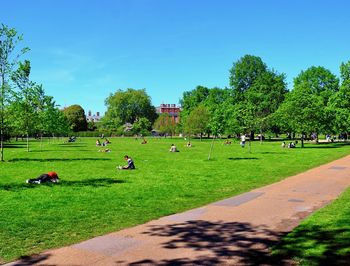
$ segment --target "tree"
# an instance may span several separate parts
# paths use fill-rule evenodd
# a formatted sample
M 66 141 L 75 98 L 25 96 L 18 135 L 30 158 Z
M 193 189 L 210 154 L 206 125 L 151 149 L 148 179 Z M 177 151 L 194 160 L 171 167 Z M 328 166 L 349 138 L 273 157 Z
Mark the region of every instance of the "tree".
M 235 62 L 230 70 L 230 75 L 229 82 L 230 80 L 230 85 L 234 90 L 237 97 L 242 93 L 243 93 L 251 87 L 259 76 L 267 71 L 267 67 L 260 57 L 255 56 L 251 55 L 245 55 L 236 62 Z
M 5 108 L 8 102 L 8 96 L 11 91 L 11 88 L 9 83 L 14 69 L 20 57 L 30 49 L 26 48 L 18 49 L 18 44 L 22 39 L 22 35 L 19 35 L 15 29 L 2 24 L 0 28 L 0 161 L 4 161 L 3 144 L 6 124 L 5 115 Z
M 331 97 L 339 91 L 339 81 L 337 77 L 327 69 L 320 66 L 318 67 L 313 66 L 302 72 L 294 79 L 294 90 L 303 90 L 304 93 L 309 93 L 311 98 L 311 95 L 319 96 L 322 100 L 322 107 L 320 119 L 318 122 L 318 127 L 316 131 L 307 133 L 318 133 L 322 131 L 331 131 L 333 127 L 334 120 L 328 111 L 327 106 L 329 106 L 329 101 Z
M 262 136 L 263 132 L 269 125 L 270 118 L 269 120 L 270 115 L 274 113 L 278 108 L 283 101 L 287 92 L 285 78 L 285 74 L 279 74 L 271 70 L 267 70 L 258 77 L 249 89 L 245 93 L 246 105 L 250 107 L 252 113 L 251 117 L 252 121 L 252 126 L 251 130 L 259 130 L 261 136 L 260 140 L 262 141 Z
M 70 126 L 71 130 L 75 132 L 82 131 L 86 131 L 87 129 L 87 122 L 84 110 L 80 105 L 71 105 L 63 110 L 63 112 L 67 119 Z
M 203 133 L 208 132 L 208 125 L 210 117 L 209 111 L 208 110 L 205 106 L 201 105 L 200 105 L 191 111 L 191 112 L 187 118 L 185 128 L 189 135 L 194 134 L 200 134 L 200 139 L 202 139 L 202 137 Z
M 319 66 L 313 66 L 302 72 L 294 79 L 294 88 L 297 89 L 301 87 L 308 88 L 311 93 L 322 97 L 325 105 L 326 105 L 330 97 L 339 90 L 339 81 L 337 77 L 327 69 L 323 67 Z
M 152 123 L 154 122 L 157 116 L 155 108 L 151 103 L 151 98 L 146 93 L 145 89 L 137 90 L 129 88 L 125 91 L 119 90 L 115 93 L 110 95 L 105 101 L 107 107 L 107 111 L 105 116 L 103 120 L 103 124 L 107 127 L 112 128 L 117 128 L 126 123 L 135 123 L 139 119 L 143 117 L 147 119 Z
M 13 73 L 11 79 L 18 89 L 18 91 L 14 93 L 15 97 L 14 98 L 15 100 L 12 105 L 14 113 L 15 113 L 14 117 L 16 117 L 15 121 L 17 129 L 16 131 L 26 135 L 27 143 L 27 150 L 29 153 L 29 137 L 30 131 L 34 131 L 34 123 L 38 120 L 36 116 L 39 102 L 40 93 L 42 89 L 37 86 L 34 82 L 31 82 L 29 78 L 31 69 L 30 63 L 27 59 L 23 63 L 19 62 L 19 66 L 17 70 Z
M 328 107 L 328 112 L 332 114 L 333 128 L 333 132 L 342 133 L 350 133 L 350 60 L 346 63 L 342 63 L 340 67 L 341 85 L 339 91 L 332 95 L 329 101 Z
M 176 125 L 173 121 L 171 116 L 167 113 L 161 113 L 155 122 L 154 124 L 154 128 L 160 132 L 162 134 L 168 134 L 172 136 L 175 134 L 176 129 Z
M 234 124 L 238 124 L 239 128 L 249 129 L 251 134 L 250 139 L 254 139 L 254 131 L 259 130 L 261 134 L 264 129 L 268 127 L 269 116 L 276 111 L 282 102 L 287 91 L 286 87 L 285 76 L 284 74 L 279 74 L 275 71 L 267 67 L 260 57 L 250 55 L 246 55 L 234 63 L 230 71 L 230 84 L 232 88 L 232 100 L 234 106 L 233 112 L 237 118 Z
M 143 117 L 139 119 L 133 124 L 133 130 L 134 134 L 139 134 L 146 135 L 150 132 L 152 123 L 146 118 Z
M 312 91 L 308 88 L 300 87 L 297 89 L 295 89 L 287 95 L 286 99 L 281 105 L 274 115 L 276 120 L 283 127 L 288 127 L 292 129 L 294 133 L 300 133 L 302 136 L 301 140 L 302 142 L 302 147 L 304 147 L 304 135 L 314 132 L 319 132 L 324 124 L 324 113 L 325 109 L 323 103 L 323 97 L 310 92 Z
M 206 100 L 209 94 L 209 89 L 206 87 L 202 86 L 198 86 L 193 90 L 184 92 L 183 95 L 182 100 L 181 98 L 180 103 L 183 109 L 183 112 L 187 115 L 195 108 Z

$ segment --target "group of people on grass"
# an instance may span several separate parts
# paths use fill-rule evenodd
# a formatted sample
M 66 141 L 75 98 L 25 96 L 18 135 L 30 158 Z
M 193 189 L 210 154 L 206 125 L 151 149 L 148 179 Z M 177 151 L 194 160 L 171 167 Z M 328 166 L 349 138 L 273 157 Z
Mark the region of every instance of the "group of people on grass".
M 298 141 L 294 141 L 296 142 L 290 142 L 287 146 L 286 142 L 282 142 L 281 147 L 284 148 L 296 148 L 296 146 L 298 143 Z
M 25 181 L 28 183 L 34 184 L 49 183 L 47 182 L 55 183 L 59 182 L 59 178 L 57 173 L 55 172 L 48 172 L 48 173 L 40 175 L 39 177 L 33 179 L 29 179 Z M 122 166 L 117 166 L 116 168 L 120 170 L 131 170 L 135 169 L 135 165 L 133 160 L 132 159 L 132 158 L 125 154 L 124 159 L 127 163 L 126 165 Z M 299 142 L 296 141 L 294 142 L 290 142 L 287 146 L 286 142 L 282 142 L 281 147 L 284 148 L 295 148 L 297 143 Z M 111 143 L 106 137 L 105 139 L 101 144 L 101 142 L 98 138 L 96 141 L 96 146 L 106 146 Z M 246 137 L 243 133 L 240 137 L 240 144 L 243 149 L 245 146 L 246 141 Z M 175 144 L 171 144 L 171 146 L 169 150 L 169 152 L 179 152 Z M 232 143 L 229 139 L 225 139 L 224 145 L 231 145 Z M 99 150 L 99 152 L 110 152 L 111 150 L 107 148 Z M 192 145 L 190 141 L 188 141 L 185 146 L 188 147 L 192 147 Z M 147 141 L 144 137 L 141 143 L 142 144 L 147 144 Z

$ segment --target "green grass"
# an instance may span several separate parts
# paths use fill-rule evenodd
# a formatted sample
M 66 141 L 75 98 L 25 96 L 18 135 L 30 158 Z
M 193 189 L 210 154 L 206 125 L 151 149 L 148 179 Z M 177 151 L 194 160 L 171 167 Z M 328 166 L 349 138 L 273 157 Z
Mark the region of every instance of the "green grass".
M 225 147 L 222 142 L 216 141 L 211 160 L 207 160 L 211 141 L 193 140 L 193 148 L 184 148 L 185 141 L 178 139 L 148 139 L 148 145 L 140 145 L 141 140 L 126 138 L 111 139 L 111 153 L 99 153 L 94 140 L 86 138 L 74 143 L 52 143 L 44 142 L 42 152 L 38 142 L 32 141 L 32 151 L 27 153 L 23 142 L 5 149 L 5 162 L 0 164 L 0 261 L 9 261 L 24 255 L 29 255 L 50 248 L 67 245 L 99 235 L 146 222 L 153 219 L 203 205 L 207 203 L 235 195 L 275 182 L 284 178 L 349 154 L 350 146 L 342 144 L 306 144 L 306 149 L 282 149 L 279 142 L 265 142 L 261 145 L 257 142 L 252 143 L 252 153 L 246 148 L 242 149 L 237 142 Z M 26 179 L 35 177 L 47 171 L 57 171 L 62 181 L 56 185 L 29 185 L 24 183 Z M 137 170 L 133 171 L 116 171 L 115 166 L 125 164 L 123 157 L 126 153 L 134 159 Z M 167 152 L 173 142 L 181 149 L 179 153 Z
M 285 236 L 280 244 L 273 249 L 273 257 L 277 261 L 292 259 L 300 265 L 350 265 L 350 222 L 350 188 L 341 195 L 342 196 L 326 207 L 320 210 L 305 220 L 296 228 L 290 233 Z

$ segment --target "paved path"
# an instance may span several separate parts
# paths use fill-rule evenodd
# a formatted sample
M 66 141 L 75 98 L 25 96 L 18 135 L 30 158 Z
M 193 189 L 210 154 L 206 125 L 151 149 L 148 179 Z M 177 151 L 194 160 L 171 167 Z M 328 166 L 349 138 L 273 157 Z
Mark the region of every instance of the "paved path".
M 44 252 L 40 254 L 8 265 L 102 265 L 237 265 L 265 264 L 269 254 L 268 247 L 275 243 L 282 235 L 291 230 L 303 219 L 312 212 L 328 203 L 335 198 L 350 185 L 350 155 L 333 162 L 286 179 L 277 183 L 253 190 L 247 193 L 182 213 L 165 217 L 131 228 L 92 239 L 70 246 Z

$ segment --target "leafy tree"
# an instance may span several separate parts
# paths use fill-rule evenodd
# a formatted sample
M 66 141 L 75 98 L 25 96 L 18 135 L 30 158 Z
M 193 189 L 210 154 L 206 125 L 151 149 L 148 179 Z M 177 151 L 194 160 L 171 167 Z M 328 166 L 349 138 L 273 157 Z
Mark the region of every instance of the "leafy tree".
M 145 89 L 137 90 L 128 88 L 126 91 L 119 90 L 115 93 L 110 95 L 105 101 L 107 107 L 107 111 L 105 116 L 103 120 L 105 127 L 113 129 L 121 126 L 126 123 L 130 123 L 132 124 L 139 119 L 143 117 L 147 119 L 152 123 L 154 122 L 157 116 L 155 108 L 151 103 L 151 99 L 146 93 Z
M 262 136 L 264 130 L 269 126 L 269 116 L 275 112 L 283 101 L 287 92 L 285 80 L 285 76 L 282 74 L 278 74 L 270 69 L 258 76 L 252 85 L 245 93 L 246 105 L 250 107 L 252 123 L 251 130 L 259 130 Z
M 98 128 L 97 127 L 96 123 L 92 120 L 90 121 L 88 121 L 87 125 L 87 129 L 90 131 L 94 131 Z
M 182 105 L 183 110 L 187 115 L 195 108 L 206 100 L 209 94 L 209 89 L 206 87 L 202 86 L 198 86 L 193 90 L 184 92 L 183 95 L 182 99 L 180 101 L 181 107 Z
M 323 103 L 323 97 L 310 92 L 312 91 L 308 88 L 301 87 L 294 90 L 287 95 L 286 100 L 282 104 L 275 114 L 275 118 L 282 127 L 288 127 L 292 129 L 296 133 L 300 133 L 302 136 L 302 148 L 304 145 L 304 135 L 314 132 L 319 132 L 324 124 L 324 113 L 325 109 Z
M 326 105 L 330 97 L 339 90 L 339 81 L 337 77 L 327 69 L 323 67 L 319 66 L 317 67 L 313 66 L 302 72 L 294 79 L 294 88 L 297 89 L 301 87 L 309 89 L 310 93 L 323 97 L 324 105 Z
M 18 45 L 21 40 L 22 42 L 22 35 L 19 35 L 15 29 L 2 24 L 0 28 L 0 161 L 4 160 L 3 144 L 6 125 L 5 114 L 5 108 L 8 103 L 9 93 L 11 92 L 10 81 L 13 71 L 21 55 L 25 53 L 29 50 L 28 48 L 18 49 Z
M 29 77 L 31 69 L 30 63 L 27 59 L 23 63 L 19 62 L 19 66 L 17 70 L 12 74 L 12 80 L 18 89 L 18 91 L 14 92 L 15 100 L 12 105 L 13 110 L 15 114 L 13 117 L 16 117 L 15 126 L 18 132 L 26 135 L 27 143 L 27 150 L 29 153 L 29 137 L 30 133 L 34 131 L 34 124 L 38 120 L 37 113 L 39 102 L 40 93 L 42 89 L 35 85 L 35 83 L 30 81 Z
M 350 133 L 350 60 L 346 63 L 342 63 L 340 67 L 341 85 L 339 91 L 332 95 L 329 101 L 329 104 L 327 108 L 328 112 L 332 114 L 333 126 L 333 132 L 344 133 Z
M 71 130 L 75 132 L 82 131 L 86 131 L 87 129 L 87 122 L 84 109 L 79 105 L 71 105 L 63 110 L 63 112 L 67 119 L 70 126 Z
M 265 73 L 267 71 L 267 67 L 260 57 L 255 56 L 251 55 L 245 55 L 236 62 L 235 62 L 230 70 L 230 85 L 234 90 L 236 96 L 238 97 L 247 90 L 253 85 L 257 78 L 259 78 L 261 74 Z
M 167 113 L 161 113 L 155 122 L 154 124 L 154 128 L 160 132 L 161 134 L 165 134 L 174 135 L 176 130 L 176 125 L 173 121 L 171 116 Z
M 186 121 L 186 125 L 185 128 L 189 135 L 194 134 L 200 134 L 200 139 L 202 139 L 202 137 L 203 133 L 208 132 L 208 125 L 210 117 L 209 111 L 208 110 L 205 106 L 201 105 L 192 110 Z
M 139 119 L 133 124 L 133 130 L 134 134 L 139 134 L 146 135 L 150 132 L 151 128 L 151 122 L 146 118 L 143 117 Z
M 285 76 L 284 74 L 279 74 L 273 70 L 269 69 L 259 56 L 246 55 L 234 63 L 230 71 L 230 84 L 232 88 L 233 103 L 235 106 L 232 110 L 235 116 L 235 125 L 243 129 L 249 129 L 251 134 L 250 139 L 254 139 L 254 131 L 259 130 L 261 134 L 264 129 L 268 127 L 269 116 L 277 110 L 279 106 L 283 101 L 287 91 L 286 87 Z
M 302 90 L 309 93 L 311 95 L 315 95 L 321 97 L 323 106 L 321 112 L 322 116 L 318 122 L 319 126 L 314 132 L 307 132 L 310 133 L 318 133 L 322 131 L 328 131 L 332 130 L 334 120 L 330 114 L 327 106 L 329 106 L 329 101 L 332 96 L 338 92 L 339 88 L 339 82 L 338 78 L 327 69 L 323 67 L 317 67 L 313 66 L 302 72 L 294 79 L 294 90 Z

